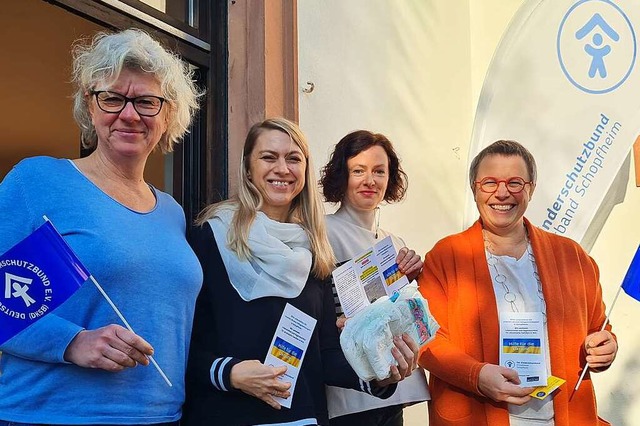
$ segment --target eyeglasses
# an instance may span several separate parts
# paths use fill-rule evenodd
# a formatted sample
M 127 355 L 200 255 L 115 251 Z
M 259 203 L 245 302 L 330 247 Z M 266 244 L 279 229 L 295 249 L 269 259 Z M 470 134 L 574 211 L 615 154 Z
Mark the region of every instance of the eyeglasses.
M 125 109 L 127 103 L 131 102 L 135 110 L 140 116 L 151 117 L 158 115 L 161 110 L 164 103 L 165 99 L 161 97 L 148 95 L 130 98 L 118 93 L 107 91 L 92 91 L 91 94 L 95 96 L 99 108 L 103 111 L 109 113 L 119 113 Z
M 486 177 L 479 181 L 476 181 L 473 183 L 479 185 L 481 191 L 489 194 L 495 193 L 498 189 L 500 183 L 505 183 L 506 188 L 508 192 L 512 194 L 516 194 L 522 192 L 526 184 L 532 185 L 534 183 L 531 181 L 526 181 L 520 177 L 511 177 L 507 179 L 498 179 L 494 177 Z

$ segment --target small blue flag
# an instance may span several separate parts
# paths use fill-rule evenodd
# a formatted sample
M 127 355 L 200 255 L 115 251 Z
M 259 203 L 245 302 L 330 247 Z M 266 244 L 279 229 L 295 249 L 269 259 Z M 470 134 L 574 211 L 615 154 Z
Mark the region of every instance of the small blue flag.
M 640 245 L 639 245 L 634 257 L 622 283 L 622 287 L 627 294 L 640 302 Z
M 46 222 L 0 257 L 0 345 L 36 321 L 52 311 L 68 299 L 89 278 L 90 274 L 49 220 Z

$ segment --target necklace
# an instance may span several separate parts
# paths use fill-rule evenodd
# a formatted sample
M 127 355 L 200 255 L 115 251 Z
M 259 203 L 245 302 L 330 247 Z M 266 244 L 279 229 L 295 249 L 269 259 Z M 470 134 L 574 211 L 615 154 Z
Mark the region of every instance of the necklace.
M 500 259 L 494 255 L 491 241 L 488 238 L 483 228 L 483 236 L 486 252 L 487 263 L 493 270 L 492 278 L 496 284 L 502 287 L 505 292 L 504 299 L 510 306 L 513 312 L 520 312 L 516 303 L 517 298 L 516 294 L 512 291 L 508 284 L 506 275 L 502 273 L 498 267 L 501 263 Z M 547 321 L 546 302 L 545 302 L 540 278 L 528 234 L 525 227 L 525 232 L 526 250 L 525 254 L 531 263 L 533 270 L 533 275 L 537 285 L 537 290 L 536 294 L 541 303 L 541 307 L 544 323 L 548 322 Z

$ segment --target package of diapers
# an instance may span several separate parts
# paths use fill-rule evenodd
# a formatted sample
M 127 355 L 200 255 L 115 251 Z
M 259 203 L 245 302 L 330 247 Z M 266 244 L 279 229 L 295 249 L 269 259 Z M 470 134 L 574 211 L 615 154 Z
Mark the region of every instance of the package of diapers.
M 390 365 L 398 365 L 391 351 L 394 346 L 393 337 L 407 333 L 421 348 L 434 338 L 439 326 L 430 313 L 427 302 L 418 291 L 416 285 L 410 284 L 401 289 L 391 297 L 382 297 L 356 314 L 348 320 L 340 336 L 341 346 L 347 360 L 362 381 L 369 381 L 375 379 L 382 380 L 390 376 Z

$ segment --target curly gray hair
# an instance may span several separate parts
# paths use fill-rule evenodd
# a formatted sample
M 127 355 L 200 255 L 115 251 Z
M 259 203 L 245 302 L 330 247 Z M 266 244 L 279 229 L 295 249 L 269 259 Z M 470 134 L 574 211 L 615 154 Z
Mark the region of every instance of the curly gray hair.
M 94 148 L 97 144 L 97 136 L 89 111 L 90 93 L 98 83 L 115 81 L 119 76 L 122 68 L 154 74 L 161 86 L 162 96 L 168 101 L 167 130 L 158 144 L 163 153 L 171 152 L 175 143 L 181 140 L 187 131 L 198 107 L 198 99 L 202 94 L 198 90 L 193 80 L 193 70 L 175 54 L 164 48 L 146 32 L 136 29 L 130 29 L 115 33 L 100 32 L 87 44 L 76 44 L 73 49 L 73 81 L 76 87 L 74 98 L 73 116 L 80 128 L 83 147 Z

